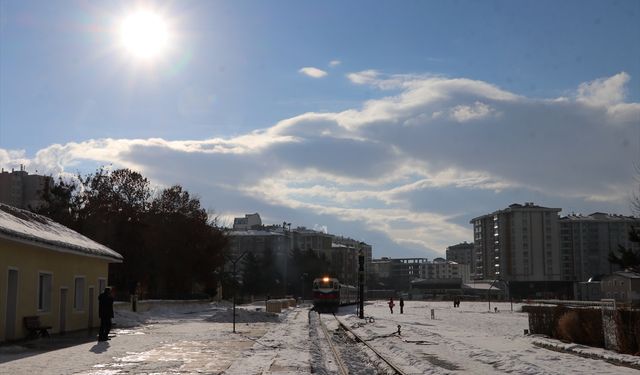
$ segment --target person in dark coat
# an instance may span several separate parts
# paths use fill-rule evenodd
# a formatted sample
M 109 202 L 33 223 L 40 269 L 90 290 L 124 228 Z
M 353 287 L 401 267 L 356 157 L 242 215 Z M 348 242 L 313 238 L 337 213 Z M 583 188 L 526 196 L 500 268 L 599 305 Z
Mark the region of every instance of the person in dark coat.
M 400 309 L 400 313 L 403 314 L 404 301 L 402 297 L 400 297 L 399 303 Z
M 108 335 L 111 328 L 111 320 L 114 316 L 113 307 L 113 298 L 111 295 L 111 288 L 105 288 L 103 293 L 100 294 L 98 298 L 99 302 L 99 311 L 100 325 L 98 341 L 104 341 L 108 340 Z
M 395 305 L 393 299 L 394 298 L 390 298 L 390 301 L 389 299 L 388 305 L 390 309 L 391 314 L 393 314 L 393 308 Z

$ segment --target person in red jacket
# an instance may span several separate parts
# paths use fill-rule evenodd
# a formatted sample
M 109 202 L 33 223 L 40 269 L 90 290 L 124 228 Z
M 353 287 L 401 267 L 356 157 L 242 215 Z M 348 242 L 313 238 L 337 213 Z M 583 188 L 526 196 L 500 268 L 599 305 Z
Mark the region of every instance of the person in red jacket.
M 391 297 L 388 303 L 388 305 L 390 309 L 391 314 L 393 314 L 393 308 L 395 305 L 392 297 Z

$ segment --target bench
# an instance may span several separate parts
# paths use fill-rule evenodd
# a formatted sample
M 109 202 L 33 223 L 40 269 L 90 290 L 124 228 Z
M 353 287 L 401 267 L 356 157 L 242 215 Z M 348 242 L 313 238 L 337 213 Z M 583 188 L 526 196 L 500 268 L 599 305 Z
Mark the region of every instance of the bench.
M 53 328 L 50 326 L 45 326 L 41 325 L 40 318 L 39 316 L 27 316 L 23 318 L 24 325 L 28 332 L 27 338 L 30 339 L 41 337 L 49 337 L 48 329 Z

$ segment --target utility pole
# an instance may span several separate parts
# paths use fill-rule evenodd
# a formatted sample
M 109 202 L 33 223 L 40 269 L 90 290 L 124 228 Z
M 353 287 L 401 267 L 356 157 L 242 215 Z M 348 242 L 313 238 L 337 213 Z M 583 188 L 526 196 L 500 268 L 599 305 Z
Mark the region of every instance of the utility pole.
M 359 269 L 358 275 L 359 289 L 359 318 L 364 320 L 364 310 L 363 312 L 364 304 L 364 253 L 361 248 L 358 255 Z

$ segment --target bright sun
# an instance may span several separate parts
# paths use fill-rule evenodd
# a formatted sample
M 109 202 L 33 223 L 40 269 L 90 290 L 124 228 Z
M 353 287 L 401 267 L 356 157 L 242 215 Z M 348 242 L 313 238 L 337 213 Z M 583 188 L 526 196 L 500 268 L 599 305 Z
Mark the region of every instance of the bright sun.
M 168 47 L 170 35 L 167 21 L 160 14 L 145 10 L 138 10 L 125 17 L 120 24 L 119 35 L 122 46 L 132 55 L 137 58 L 144 60 L 152 60 L 160 56 Z

